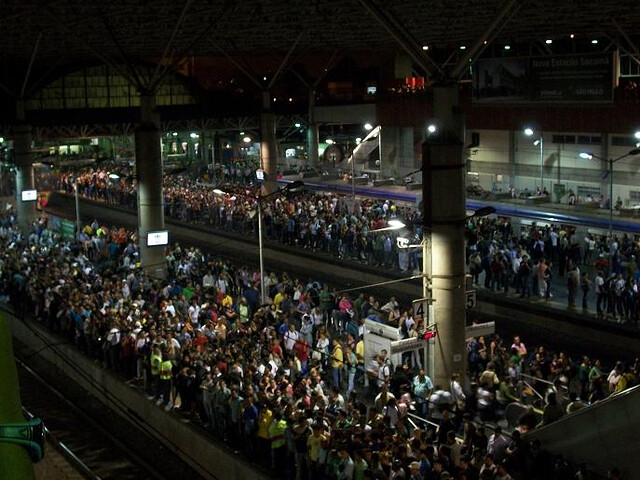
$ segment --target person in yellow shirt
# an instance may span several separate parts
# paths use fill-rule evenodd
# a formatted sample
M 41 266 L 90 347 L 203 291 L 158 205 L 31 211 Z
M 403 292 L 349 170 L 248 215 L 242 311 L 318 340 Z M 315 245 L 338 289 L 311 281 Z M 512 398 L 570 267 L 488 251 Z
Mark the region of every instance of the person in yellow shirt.
M 280 309 L 280 305 L 284 298 L 285 298 L 285 294 L 283 290 L 281 289 L 280 289 L 275 296 L 273 302 L 276 306 L 276 309 Z
M 269 427 L 273 419 L 273 413 L 268 404 L 264 403 L 260 409 L 258 419 L 258 429 L 257 433 L 258 443 L 258 451 L 263 464 L 267 464 L 266 462 L 270 460 L 271 452 L 271 442 L 269 432 Z
M 233 299 L 229 293 L 225 293 L 221 303 L 222 307 L 228 309 L 232 309 L 233 307 Z
M 340 373 L 344 366 L 344 358 L 342 345 L 338 339 L 333 339 L 333 349 L 331 357 L 331 367 L 332 371 L 333 387 L 340 389 Z
M 322 424 L 319 423 L 313 426 L 313 433 L 307 438 L 307 449 L 309 465 L 309 472 L 318 472 L 320 467 L 319 463 L 320 459 L 320 451 L 323 444 L 327 439 L 323 432 Z

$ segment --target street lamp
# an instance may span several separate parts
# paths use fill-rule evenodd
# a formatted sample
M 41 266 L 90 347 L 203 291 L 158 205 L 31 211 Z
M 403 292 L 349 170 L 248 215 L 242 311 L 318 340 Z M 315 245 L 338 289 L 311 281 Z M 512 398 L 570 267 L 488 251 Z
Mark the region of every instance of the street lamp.
M 264 258 L 263 235 L 263 221 L 262 202 L 271 197 L 280 193 L 291 191 L 304 187 L 304 182 L 299 180 L 286 184 L 281 188 L 267 195 L 259 195 L 252 199 L 256 200 L 257 205 L 258 225 L 259 257 L 261 304 L 265 305 L 267 296 L 266 295 L 264 277 L 265 279 L 264 268 Z M 216 188 L 212 192 L 217 195 L 224 195 L 227 193 L 222 190 Z
M 541 192 L 545 191 L 544 190 L 544 155 L 543 151 L 544 147 L 544 141 L 542 132 L 539 132 L 539 137 L 533 142 L 534 146 L 539 146 L 540 158 L 540 166 Z M 529 137 L 535 136 L 536 132 L 532 128 L 528 127 L 524 129 L 524 134 Z
M 625 154 L 613 159 L 607 159 L 594 154 L 591 152 L 582 152 L 579 154 L 580 158 L 590 160 L 597 159 L 608 164 L 609 188 L 610 199 L 609 200 L 609 238 L 612 243 L 613 236 L 612 232 L 613 214 L 613 164 L 629 156 L 635 156 L 640 154 L 640 148 L 636 148 L 631 150 Z M 614 254 L 611 250 L 609 254 Z

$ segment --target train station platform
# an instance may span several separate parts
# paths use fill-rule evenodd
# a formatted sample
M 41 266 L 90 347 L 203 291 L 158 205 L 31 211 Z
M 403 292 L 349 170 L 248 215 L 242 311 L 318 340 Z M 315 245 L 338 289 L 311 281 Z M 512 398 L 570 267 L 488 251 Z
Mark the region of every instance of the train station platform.
M 572 204 L 551 202 L 548 197 L 511 198 L 508 194 L 489 194 L 467 197 L 467 206 L 468 210 L 476 210 L 485 206 L 496 207 L 496 214 L 505 217 L 515 217 L 547 224 L 583 226 L 598 229 L 603 235 L 609 228 L 610 212 L 608 208 L 600 208 L 596 202 Z M 312 176 L 300 174 L 283 176 L 280 182 L 284 183 L 300 180 L 305 181 L 305 187 L 312 190 L 331 192 L 362 197 L 393 200 L 394 202 L 417 207 L 422 199 L 421 185 L 416 183 L 401 185 L 394 179 L 394 183 L 386 182 L 376 184 L 371 180 L 365 184 L 361 182 L 354 184 L 348 179 L 329 178 L 321 176 Z M 621 209 L 613 211 L 613 232 L 640 233 L 640 206 L 626 206 Z
M 592 352 L 603 358 L 634 358 L 640 348 L 640 330 L 634 325 L 620 324 L 597 318 L 594 313 L 567 309 L 565 288 L 559 278 L 551 289 L 559 294 L 549 301 L 538 297 L 522 298 L 514 294 L 504 294 L 477 287 L 478 306 L 469 312 L 469 319 L 480 321 L 496 320 L 497 332 L 506 337 L 518 333 L 531 339 L 540 338 L 552 349 L 556 341 L 557 348 L 565 350 L 573 344 L 575 355 Z M 391 285 L 372 287 L 370 285 L 406 278 L 408 274 L 331 256 L 326 254 L 289 247 L 267 239 L 264 243 L 265 270 L 286 271 L 303 279 L 329 280 L 337 289 L 354 289 L 351 294 L 358 295 L 358 288 L 383 300 L 393 295 L 405 306 L 421 296 L 421 282 L 416 280 Z M 259 251 L 257 238 L 227 231 L 215 230 L 205 225 L 185 224 L 166 217 L 166 223 L 173 241 L 195 246 L 243 264 L 257 264 Z M 83 220 L 89 222 L 96 218 L 103 224 L 137 228 L 137 212 L 83 199 L 80 208 Z M 56 193 L 51 198 L 47 213 L 69 218 L 74 218 L 73 197 Z

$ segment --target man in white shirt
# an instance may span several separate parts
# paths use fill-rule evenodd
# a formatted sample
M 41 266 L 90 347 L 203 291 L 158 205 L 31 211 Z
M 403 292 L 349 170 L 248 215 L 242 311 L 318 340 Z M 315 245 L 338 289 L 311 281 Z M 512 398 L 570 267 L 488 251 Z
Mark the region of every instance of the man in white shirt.
M 290 324 L 288 330 L 284 335 L 285 343 L 285 347 L 288 354 L 292 354 L 293 349 L 297 340 L 298 340 L 299 336 L 298 332 L 295 330 L 295 326 L 292 324 Z
M 595 286 L 595 291 L 597 299 L 597 315 L 602 317 L 603 313 L 603 307 L 606 300 L 606 294 L 604 286 L 604 279 L 602 271 L 598 270 L 596 274 L 595 281 L 594 280 Z

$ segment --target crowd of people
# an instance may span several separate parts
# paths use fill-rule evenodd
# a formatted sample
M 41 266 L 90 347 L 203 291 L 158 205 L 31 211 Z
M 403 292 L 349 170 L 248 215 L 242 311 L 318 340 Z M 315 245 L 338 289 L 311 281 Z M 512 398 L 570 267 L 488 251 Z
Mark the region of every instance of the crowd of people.
M 554 290 L 562 296 L 567 293 L 567 307 L 618 322 L 637 325 L 640 300 L 638 285 L 640 270 L 637 262 L 640 246 L 636 240 L 625 234 L 610 240 L 604 235 L 578 235 L 572 227 L 532 225 L 515 232 L 509 220 L 501 218 L 471 218 L 467 226 L 467 262 L 475 283 L 493 291 L 514 292 L 522 297 L 538 296 L 545 299 L 553 298 Z M 279 196 L 263 201 L 263 216 L 266 238 L 279 241 L 289 247 L 321 252 L 363 263 L 403 271 L 419 271 L 422 264 L 422 248 L 401 248 L 396 241 L 398 235 L 407 236 L 407 231 L 383 230 L 392 218 L 401 218 L 409 227 L 410 244 L 419 245 L 422 233 L 421 213 L 413 207 L 396 204 L 392 201 L 358 199 L 352 208 L 345 196 L 308 192 L 304 192 L 293 197 Z M 165 215 L 180 221 L 203 224 L 248 235 L 257 235 L 257 188 L 248 185 L 243 178 L 224 186 L 225 194 L 215 194 L 211 186 L 182 176 L 166 175 L 164 181 Z M 78 175 L 80 193 L 88 197 L 136 209 L 136 186 L 132 176 L 122 175 L 118 180 L 110 180 L 107 170 L 90 169 Z M 67 192 L 73 191 L 73 174 L 60 174 L 57 188 Z
M 364 352 L 361 321 L 365 318 L 397 327 L 408 338 L 420 328 L 410 309 L 403 308 L 392 298 L 387 303 L 364 293 L 353 299 L 318 280 L 293 278 L 283 272 L 273 272 L 264 278 L 270 301 L 260 303 L 260 274 L 253 267 L 236 265 L 197 249 L 175 244 L 167 248 L 168 279 L 150 279 L 140 268 L 135 234 L 119 228 L 107 228 L 94 222 L 83 229 L 75 242 L 63 242 L 42 218 L 25 238 L 16 231 L 12 212 L 3 210 L 0 226 L 0 295 L 8 296 L 18 315 L 31 315 L 75 343 L 77 347 L 147 391 L 149 400 L 168 411 L 177 409 L 235 449 L 242 450 L 282 478 L 315 479 L 543 479 L 566 478 L 570 468 L 563 460 L 545 453 L 540 443 L 523 441 L 520 434 L 634 384 L 639 363 L 619 364 L 608 375 L 597 360 L 572 363 L 562 352 L 552 354 L 540 346 L 530 352 L 517 336 L 510 345 L 497 337 L 468 339 L 469 371 L 453 374 L 449 385 L 434 385 L 424 369 L 421 356 L 409 354 L 395 367 L 386 352 Z M 510 436 L 497 427 L 491 431 L 480 422 L 498 420 L 508 403 L 536 397 L 521 386 L 522 373 L 536 379 L 532 386 L 546 396 L 541 415 L 528 408 Z M 364 374 L 369 376 L 370 393 L 361 386 Z M 564 393 L 570 389 L 568 404 Z

